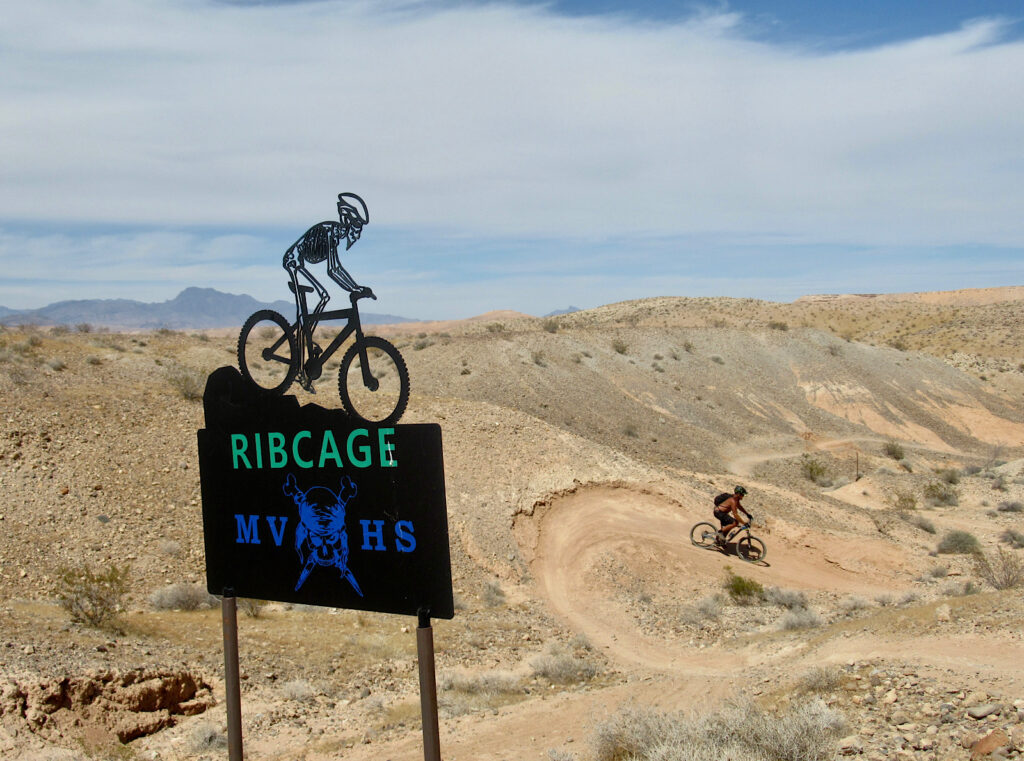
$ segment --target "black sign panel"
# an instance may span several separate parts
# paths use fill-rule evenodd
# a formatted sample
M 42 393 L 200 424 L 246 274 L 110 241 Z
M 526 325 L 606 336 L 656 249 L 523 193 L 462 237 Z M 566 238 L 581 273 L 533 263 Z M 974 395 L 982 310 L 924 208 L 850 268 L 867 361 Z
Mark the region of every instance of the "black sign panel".
M 215 594 L 392 613 L 447 618 L 454 616 L 440 427 L 434 423 L 378 427 L 354 421 L 341 410 L 330 410 L 311 404 L 299 406 L 294 396 L 272 396 L 256 391 L 234 368 L 224 367 L 210 375 L 204 397 L 206 428 L 198 432 L 208 590 Z

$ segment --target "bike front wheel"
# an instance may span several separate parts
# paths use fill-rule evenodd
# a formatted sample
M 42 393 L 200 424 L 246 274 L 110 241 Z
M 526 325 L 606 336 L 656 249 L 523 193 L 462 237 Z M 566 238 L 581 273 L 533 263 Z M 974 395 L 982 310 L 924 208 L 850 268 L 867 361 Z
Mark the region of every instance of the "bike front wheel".
M 717 529 L 713 524 L 706 522 L 702 522 L 693 526 L 690 533 L 690 538 L 692 543 L 697 546 L 707 548 L 712 548 L 717 546 L 715 540 Z
M 737 543 L 737 555 L 742 559 L 748 562 L 759 562 L 766 556 L 766 547 L 761 539 L 748 534 L 739 539 Z
M 259 310 L 247 319 L 240 332 L 237 350 L 239 370 L 245 378 L 264 391 L 273 394 L 281 394 L 295 379 L 298 369 L 298 350 L 295 331 L 280 313 L 270 310 Z
M 343 407 L 349 415 L 371 424 L 385 426 L 395 424 L 405 411 L 409 398 L 410 384 L 408 371 L 404 360 L 396 347 L 384 338 L 369 335 L 348 348 L 342 360 L 339 369 L 339 393 Z

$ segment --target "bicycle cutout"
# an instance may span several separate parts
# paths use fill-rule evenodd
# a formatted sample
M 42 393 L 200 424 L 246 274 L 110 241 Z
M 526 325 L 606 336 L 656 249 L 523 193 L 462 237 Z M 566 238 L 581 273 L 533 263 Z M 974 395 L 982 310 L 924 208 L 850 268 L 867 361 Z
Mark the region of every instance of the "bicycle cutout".
M 747 562 L 759 562 L 763 560 L 766 554 L 766 547 L 763 541 L 750 533 L 750 527 L 754 518 L 748 514 L 749 521 L 741 526 L 733 527 L 720 545 L 717 541 L 717 529 L 711 522 L 699 522 L 692 527 L 690 534 L 691 543 L 696 546 L 708 549 L 719 549 L 725 552 L 730 542 L 736 539 L 736 555 L 741 559 Z
M 377 299 L 371 289 L 357 284 L 340 263 L 337 250 L 342 241 L 346 241 L 346 251 L 359 239 L 363 226 L 369 222 L 366 205 L 360 197 L 350 192 L 338 195 L 339 222 L 321 222 L 307 230 L 285 253 L 283 265 L 290 277 L 288 285 L 295 297 L 297 317 L 293 323 L 274 310 L 258 310 L 246 320 L 240 332 L 237 350 L 239 369 L 244 377 L 268 394 L 281 395 L 297 378 L 302 387 L 313 393 L 313 382 L 322 376 L 325 365 L 350 336 L 355 337 L 340 361 L 338 383 L 339 395 L 345 411 L 351 416 L 371 424 L 392 425 L 400 419 L 408 403 L 410 385 L 407 367 L 398 349 L 383 337 L 364 335 L 357 303 L 362 298 Z M 328 292 L 306 267 L 325 260 L 329 277 L 349 292 L 350 309 L 324 310 L 329 298 Z M 322 323 L 346 320 L 345 326 L 324 349 L 315 340 L 315 329 Z M 317 293 L 318 302 L 311 311 L 307 305 L 307 293 Z M 300 275 L 311 284 L 306 286 L 299 281 Z

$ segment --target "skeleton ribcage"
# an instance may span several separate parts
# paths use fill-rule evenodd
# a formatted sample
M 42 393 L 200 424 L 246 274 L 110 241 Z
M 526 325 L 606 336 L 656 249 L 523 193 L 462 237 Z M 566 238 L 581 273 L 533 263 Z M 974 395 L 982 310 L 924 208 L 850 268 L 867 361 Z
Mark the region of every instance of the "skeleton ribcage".
M 324 221 L 310 228 L 295 245 L 295 249 L 301 261 L 312 263 L 319 263 L 327 259 L 330 254 L 336 250 L 341 240 L 345 237 L 343 226 L 336 222 Z

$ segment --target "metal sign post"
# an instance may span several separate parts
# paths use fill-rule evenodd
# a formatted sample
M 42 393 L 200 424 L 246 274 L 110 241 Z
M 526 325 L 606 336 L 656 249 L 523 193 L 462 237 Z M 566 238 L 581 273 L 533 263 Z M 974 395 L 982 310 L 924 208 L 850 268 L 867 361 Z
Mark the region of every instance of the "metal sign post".
M 439 727 L 433 636 L 429 613 L 421 610 L 418 615 L 417 642 L 421 706 L 422 728 L 424 743 L 424 761 L 441 761 L 439 738 Z
M 240 679 L 238 649 L 236 598 L 231 594 L 225 594 L 222 599 L 222 613 L 225 667 L 225 685 L 229 757 L 229 761 L 243 761 L 240 692 Z

